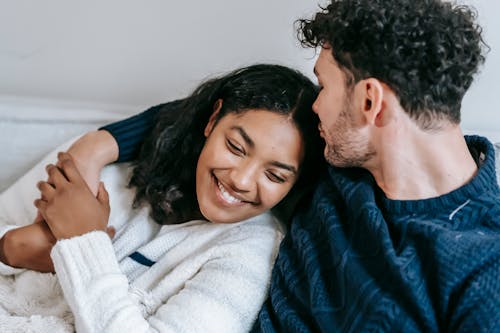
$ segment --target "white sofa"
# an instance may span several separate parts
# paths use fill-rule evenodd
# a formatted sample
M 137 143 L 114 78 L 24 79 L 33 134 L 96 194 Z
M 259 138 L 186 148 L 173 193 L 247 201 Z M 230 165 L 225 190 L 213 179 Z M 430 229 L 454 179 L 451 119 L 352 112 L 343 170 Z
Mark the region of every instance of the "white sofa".
M 71 138 L 97 128 L 105 124 L 124 118 L 133 113 L 130 109 L 122 108 L 126 111 L 117 111 L 117 106 L 102 106 L 86 107 L 72 103 L 67 103 L 39 100 L 21 100 L 9 98 L 0 98 L 0 145 L 3 149 L 0 159 L 0 192 L 5 189 L 50 151 Z

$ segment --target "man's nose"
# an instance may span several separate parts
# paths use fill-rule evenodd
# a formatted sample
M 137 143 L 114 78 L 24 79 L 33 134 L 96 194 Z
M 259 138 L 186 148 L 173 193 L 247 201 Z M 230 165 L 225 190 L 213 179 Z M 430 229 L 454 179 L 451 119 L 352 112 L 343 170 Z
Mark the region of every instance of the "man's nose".
M 316 99 L 312 106 L 312 109 L 314 113 L 318 114 L 318 108 L 319 104 L 317 99 Z

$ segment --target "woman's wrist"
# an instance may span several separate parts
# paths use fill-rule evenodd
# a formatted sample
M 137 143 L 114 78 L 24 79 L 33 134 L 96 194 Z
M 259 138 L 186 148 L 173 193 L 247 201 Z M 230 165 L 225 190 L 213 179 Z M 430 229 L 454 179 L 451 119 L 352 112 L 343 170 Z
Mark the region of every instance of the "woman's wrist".
M 112 135 L 107 130 L 99 130 L 97 131 L 93 131 L 86 134 L 76 141 L 68 150 L 68 151 L 79 166 L 85 166 L 92 165 L 96 168 L 100 169 L 106 165 L 118 160 L 119 151 L 118 144 Z

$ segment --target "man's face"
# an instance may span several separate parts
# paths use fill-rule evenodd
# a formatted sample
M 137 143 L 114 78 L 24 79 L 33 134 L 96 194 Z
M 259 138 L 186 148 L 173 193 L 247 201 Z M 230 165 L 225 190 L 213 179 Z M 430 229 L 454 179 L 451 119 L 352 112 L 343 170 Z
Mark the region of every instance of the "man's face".
M 362 129 L 363 119 L 362 115 L 356 112 L 359 108 L 355 102 L 355 87 L 348 87 L 345 78 L 345 74 L 341 70 L 334 59 L 330 48 L 323 48 L 315 65 L 315 71 L 321 90 L 313 106 L 313 110 L 318 116 L 320 120 L 319 130 L 326 143 L 325 150 L 325 157 L 330 164 L 339 167 L 363 167 L 368 160 L 375 154 L 373 147 L 370 145 L 367 133 Z

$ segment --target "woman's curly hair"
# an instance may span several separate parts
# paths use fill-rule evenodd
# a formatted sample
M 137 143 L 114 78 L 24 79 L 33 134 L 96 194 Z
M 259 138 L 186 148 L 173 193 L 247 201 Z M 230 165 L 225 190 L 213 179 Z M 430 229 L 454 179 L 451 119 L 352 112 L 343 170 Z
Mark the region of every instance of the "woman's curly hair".
M 198 159 L 205 142 L 204 130 L 214 109 L 214 104 L 221 99 L 222 106 L 217 116 L 216 122 L 229 113 L 241 114 L 250 110 L 266 110 L 289 116 L 301 133 L 305 155 L 299 171 L 299 178 L 288 195 L 272 211 L 284 220 L 288 220 L 298 200 L 315 182 L 322 168 L 326 166 L 323 156 L 324 143 L 317 130 L 319 120 L 312 110 L 312 105 L 317 95 L 317 88 L 312 81 L 297 71 L 280 65 L 258 64 L 237 70 L 202 83 L 191 95 L 184 99 L 160 105 L 154 128 L 143 144 L 135 164 L 129 186 L 136 187 L 135 208 L 144 202 L 149 203 L 152 209 L 152 216 L 159 224 L 170 224 L 181 223 L 197 217 L 198 205 L 196 194 L 196 167 Z
M 437 0 L 332 0 L 330 4 L 324 8 L 311 20 L 298 20 L 298 35 L 303 46 L 308 47 L 328 46 L 332 48 L 333 57 L 347 76 L 347 84 L 352 85 L 362 79 L 372 77 L 379 79 L 391 87 L 399 97 L 401 105 L 410 116 L 422 129 L 432 129 L 436 124 L 435 120 L 445 119 L 454 124 L 460 123 L 460 109 L 463 96 L 471 84 L 480 64 L 484 62 L 484 50 L 489 48 L 482 39 L 482 29 L 475 23 L 476 11 L 472 8 Z

